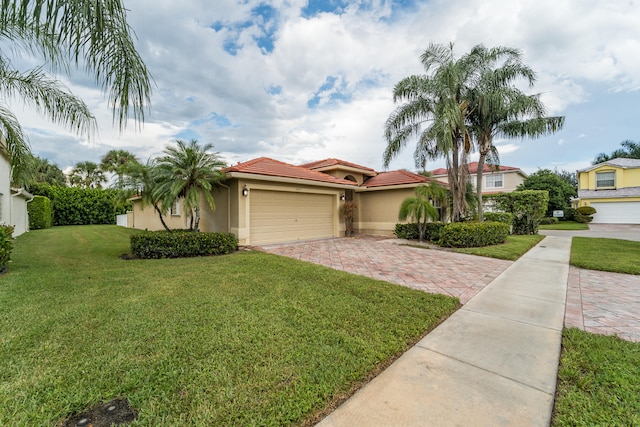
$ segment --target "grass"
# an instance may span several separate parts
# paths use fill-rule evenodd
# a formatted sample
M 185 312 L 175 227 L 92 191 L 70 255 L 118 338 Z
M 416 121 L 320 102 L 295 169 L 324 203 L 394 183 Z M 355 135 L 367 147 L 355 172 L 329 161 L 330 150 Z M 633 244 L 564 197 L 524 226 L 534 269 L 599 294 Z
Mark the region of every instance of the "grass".
M 455 252 L 508 260 L 516 260 L 543 239 L 546 236 L 540 235 L 509 235 L 505 244 L 501 244 L 475 248 L 456 248 Z
M 574 328 L 563 331 L 562 351 L 552 426 L 640 426 L 640 343 L 627 342 L 615 337 L 590 334 Z
M 580 223 L 573 221 L 561 221 L 555 224 L 551 224 L 539 225 L 539 230 L 587 230 L 589 229 L 588 225 L 584 223 Z
M 629 274 L 640 275 L 640 263 L 638 263 L 640 251 L 640 242 L 616 239 L 600 238 L 590 238 L 574 236 L 572 241 L 571 260 L 571 264 L 580 268 Z
M 75 226 L 33 231 L 18 238 L 9 270 L 0 280 L 0 425 L 57 425 L 67 416 L 116 397 L 127 397 L 139 414 L 136 426 L 213 425 L 267 425 L 312 424 L 320 413 L 346 397 L 455 310 L 459 304 L 455 298 L 426 293 L 274 255 L 247 251 L 219 257 L 154 260 L 121 260 L 133 230 L 110 226 Z

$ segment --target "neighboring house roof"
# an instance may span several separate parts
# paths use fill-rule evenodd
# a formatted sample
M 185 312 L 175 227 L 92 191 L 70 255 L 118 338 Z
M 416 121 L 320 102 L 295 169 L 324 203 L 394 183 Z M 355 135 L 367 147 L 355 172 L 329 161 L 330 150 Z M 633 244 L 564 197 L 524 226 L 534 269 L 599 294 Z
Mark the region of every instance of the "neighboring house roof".
M 614 190 L 578 190 L 578 198 L 581 199 L 604 198 L 615 198 L 636 197 L 640 197 L 640 187 L 628 187 Z
M 626 158 L 617 158 L 593 165 L 583 169 L 578 170 L 577 172 L 587 172 L 595 169 L 605 165 L 624 168 L 640 168 L 640 159 Z
M 345 167 L 349 169 L 356 169 L 360 170 L 363 174 L 371 176 L 375 176 L 377 172 L 374 170 L 368 167 L 349 162 L 339 159 L 330 158 L 330 159 L 319 160 L 315 162 L 307 163 L 300 165 L 300 167 L 317 170 L 323 170 L 338 169 L 339 165 Z
M 485 163 L 483 169 L 483 173 L 498 172 L 498 171 L 503 172 L 511 171 L 515 172 L 519 172 L 523 173 L 520 168 L 508 166 L 500 165 L 490 165 Z M 468 165 L 468 169 L 470 174 L 476 174 L 478 170 L 478 162 L 469 162 Z M 447 168 L 438 168 L 430 172 L 434 176 L 443 175 L 447 175 Z
M 334 177 L 327 174 L 300 166 L 297 166 L 265 157 L 261 157 L 226 168 L 224 171 L 233 175 L 234 172 L 251 174 L 267 176 L 282 177 L 338 184 L 343 184 L 351 186 L 358 186 L 355 182 Z
M 369 188 L 387 186 L 409 184 L 413 184 L 426 183 L 432 180 L 422 175 L 417 174 L 404 170 L 394 170 L 396 171 L 382 172 L 379 173 L 375 176 L 370 178 L 363 183 L 363 187 Z

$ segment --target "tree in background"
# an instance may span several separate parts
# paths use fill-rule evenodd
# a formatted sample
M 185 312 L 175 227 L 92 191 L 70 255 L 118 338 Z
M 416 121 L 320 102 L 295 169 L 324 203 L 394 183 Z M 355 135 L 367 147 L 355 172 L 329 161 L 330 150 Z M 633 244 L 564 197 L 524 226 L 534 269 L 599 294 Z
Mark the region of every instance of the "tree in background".
M 83 162 L 78 162 L 69 175 L 69 181 L 72 186 L 76 186 L 82 188 L 102 188 L 102 184 L 107 181 L 103 172 L 96 163 L 89 161 L 85 161 Z
M 562 128 L 565 117 L 545 117 L 546 111 L 538 95 L 527 95 L 515 86 L 516 82 L 525 81 L 531 89 L 536 80 L 534 70 L 521 62 L 521 53 L 517 49 L 502 47 L 488 49 L 481 45 L 473 47 L 470 56 L 475 58 L 480 74 L 479 80 L 470 88 L 469 127 L 472 131 L 479 153 L 478 167 L 476 178 L 476 189 L 478 221 L 483 221 L 483 212 L 482 189 L 485 160 L 489 160 L 494 164 L 499 164 L 498 153 L 493 143 L 494 137 L 499 136 L 509 138 L 533 138 L 551 134 Z
M 549 195 L 548 205 L 546 212 L 546 216 L 552 216 L 554 210 L 565 210 L 571 206 L 570 198 L 577 197 L 577 189 L 555 172 L 548 169 L 541 169 L 536 172 L 528 176 L 517 188 L 518 191 L 523 190 L 543 190 L 548 191 Z
M 134 46 L 132 31 L 126 20 L 126 10 L 121 0 L 52 0 L 45 2 L 41 0 L 5 0 L 0 4 L 0 36 L 6 49 L 0 50 L 0 91 L 5 99 L 16 97 L 46 116 L 54 122 L 65 126 L 82 135 L 90 136 L 97 128 L 95 119 L 84 102 L 74 95 L 48 72 L 71 71 L 72 67 L 81 67 L 93 77 L 107 95 L 109 104 L 113 110 L 113 121 L 124 131 L 130 112 L 137 123 L 144 121 L 144 113 L 150 102 L 151 89 L 149 73 Z M 0 102 L 0 142 L 9 155 L 12 168 L 12 177 L 23 172 L 30 150 L 27 137 L 14 114 L 4 102 Z M 42 65 L 30 70 L 19 70 L 12 65 L 9 53 L 16 56 L 25 55 L 33 58 Z
M 640 159 L 640 142 L 635 142 L 631 140 L 626 140 L 620 143 L 623 148 L 615 150 L 608 155 L 605 153 L 601 153 L 596 157 L 592 163 L 593 165 L 617 158 L 629 158 Z
M 164 215 L 168 210 L 168 206 L 162 206 L 161 201 L 162 195 L 155 191 L 157 184 L 154 172 L 155 161 L 150 159 L 145 165 L 138 162 L 131 162 L 126 165 L 124 169 L 124 185 L 126 189 L 131 189 L 139 195 L 143 206 L 151 205 L 158 215 L 162 225 L 167 231 L 171 231 L 164 219 Z
M 219 159 L 218 154 L 208 152 L 213 148 L 212 144 L 199 145 L 196 139 L 187 142 L 177 139 L 176 146 L 168 146 L 164 151 L 165 155 L 158 159 L 153 169 L 156 185 L 153 191 L 155 197 L 165 207 L 171 206 L 181 198 L 184 202 L 184 207 L 190 220 L 190 230 L 199 231 L 200 213 L 200 194 L 204 195 L 207 205 L 214 211 L 215 203 L 211 192 L 223 180 L 225 176 L 222 170 L 226 165 L 223 161 Z
M 48 159 L 44 159 L 39 157 L 33 156 L 29 154 L 25 157 L 26 161 L 27 169 L 22 175 L 23 181 L 16 183 L 19 187 L 24 187 L 27 191 L 31 192 L 33 188 L 41 184 L 46 184 L 56 186 L 67 186 L 66 177 L 64 173 L 56 164 L 50 163 Z
M 102 157 L 100 165 L 101 170 L 105 172 L 112 172 L 117 178 L 114 187 L 121 190 L 125 188 L 125 181 L 124 176 L 128 168 L 128 163 L 139 163 L 134 154 L 125 150 L 110 150 Z

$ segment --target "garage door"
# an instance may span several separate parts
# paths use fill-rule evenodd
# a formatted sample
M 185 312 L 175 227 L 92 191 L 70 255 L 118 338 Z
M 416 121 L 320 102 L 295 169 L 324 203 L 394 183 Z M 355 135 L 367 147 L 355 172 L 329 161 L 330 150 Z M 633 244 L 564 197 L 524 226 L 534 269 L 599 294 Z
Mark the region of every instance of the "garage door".
M 593 216 L 593 223 L 630 224 L 640 224 L 640 202 L 602 202 L 596 203 L 592 202 L 590 205 L 598 211 Z
M 250 194 L 250 239 L 252 245 L 322 238 L 334 237 L 334 217 L 336 213 L 334 206 L 335 196 L 330 195 L 305 193 L 252 190 Z

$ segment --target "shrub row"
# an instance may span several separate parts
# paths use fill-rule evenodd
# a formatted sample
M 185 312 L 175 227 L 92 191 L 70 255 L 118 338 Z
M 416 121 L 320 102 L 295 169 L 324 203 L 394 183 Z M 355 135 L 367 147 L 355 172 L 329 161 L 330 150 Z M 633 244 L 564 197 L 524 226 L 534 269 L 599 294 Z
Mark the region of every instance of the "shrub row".
M 216 255 L 227 254 L 238 249 L 238 241 L 235 235 L 231 233 L 220 233 L 214 232 L 210 233 L 181 230 L 175 230 L 173 231 L 148 231 L 133 235 L 130 239 L 130 244 L 131 252 L 135 257 L 149 259 L 173 258 Z
M 29 230 L 43 229 L 51 227 L 53 222 L 53 216 L 51 200 L 44 196 L 40 196 L 36 195 L 31 202 L 27 205 L 29 217 Z
M 511 225 L 513 220 L 513 215 L 508 212 L 483 212 L 484 221 L 489 222 L 499 222 Z
M 0 225 L 0 272 L 2 272 L 6 269 L 9 262 L 11 258 L 11 254 L 13 247 L 13 236 L 14 227 L 6 225 Z
M 559 223 L 559 219 L 555 217 L 544 217 L 540 219 L 539 224 L 542 225 L 556 224 Z
M 398 238 L 402 239 L 415 240 L 419 239 L 418 223 L 410 223 L 402 224 L 398 223 L 395 227 L 394 233 Z M 439 241 L 442 230 L 445 225 L 441 222 L 433 222 L 424 224 L 425 227 L 424 240 L 436 243 Z
M 449 247 L 478 247 L 504 243 L 509 235 L 510 227 L 508 224 L 497 222 L 463 222 L 459 223 L 450 223 L 443 227 L 439 245 Z

